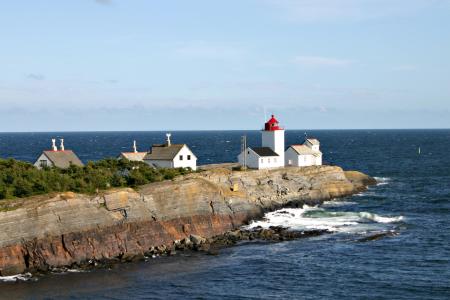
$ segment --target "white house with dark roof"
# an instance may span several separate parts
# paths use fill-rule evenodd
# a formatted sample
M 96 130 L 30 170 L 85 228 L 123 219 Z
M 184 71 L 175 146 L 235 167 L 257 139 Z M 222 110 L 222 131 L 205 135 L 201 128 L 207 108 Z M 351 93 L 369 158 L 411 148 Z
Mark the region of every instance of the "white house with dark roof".
M 167 134 L 167 139 L 165 144 L 152 145 L 151 151 L 144 156 L 144 161 L 151 166 L 158 168 L 190 168 L 193 170 L 197 170 L 197 158 L 195 155 L 186 144 L 172 144 L 170 139 L 172 134 Z
M 64 139 L 60 139 L 60 149 L 57 148 L 56 143 L 56 139 L 52 139 L 52 150 L 48 150 L 44 151 L 38 158 L 34 164 L 34 166 L 40 169 L 44 167 L 50 167 L 67 168 L 73 165 L 82 167 L 84 165 L 74 152 L 71 150 L 66 150 L 64 146 Z
M 137 146 L 136 141 L 133 141 L 133 151 L 131 152 L 122 152 L 118 157 L 118 159 L 126 159 L 130 161 L 143 161 L 145 156 L 147 155 L 147 152 L 140 152 L 137 150 Z
M 272 115 L 271 119 L 265 123 L 265 127 L 262 131 L 262 147 L 249 147 L 243 152 L 238 155 L 238 160 L 241 165 L 245 165 L 249 168 L 256 169 L 269 169 L 283 167 L 284 165 L 284 154 L 285 156 L 284 147 L 284 129 L 280 127 L 277 119 Z
M 283 166 L 283 161 L 281 157 L 269 147 L 252 147 L 254 148 L 247 147 L 246 161 L 247 167 L 253 169 L 267 169 L 281 167 Z M 242 153 L 238 155 L 238 160 L 241 165 L 244 165 L 244 154 Z
M 307 138 L 303 144 L 299 145 L 292 145 L 286 150 L 285 155 L 285 166 L 293 166 L 297 167 L 318 165 L 322 165 L 322 153 L 320 150 L 320 143 L 317 139 L 313 138 Z

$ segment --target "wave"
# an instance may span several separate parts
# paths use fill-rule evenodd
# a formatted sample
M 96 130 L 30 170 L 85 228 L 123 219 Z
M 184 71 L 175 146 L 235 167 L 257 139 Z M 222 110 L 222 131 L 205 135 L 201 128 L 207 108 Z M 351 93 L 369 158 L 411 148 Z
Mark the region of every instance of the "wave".
M 399 222 L 403 220 L 403 216 L 393 217 L 386 217 L 380 216 L 376 214 L 365 212 L 361 212 L 358 214 L 362 217 L 360 218 L 371 220 L 378 223 L 395 223 Z
M 374 177 L 374 178 L 377 182 L 377 186 L 385 185 L 389 184 L 389 183 L 392 179 L 388 177 Z
M 0 276 L 0 282 L 11 282 L 26 281 L 30 280 L 32 278 L 32 274 L 30 273 L 23 273 L 25 274 L 20 274 L 9 276 Z
M 356 205 L 357 203 L 355 202 L 339 200 L 333 200 L 329 201 L 325 201 L 322 205 L 322 207 L 328 208 L 331 207 L 340 207 L 345 206 Z
M 268 213 L 264 216 L 263 220 L 252 222 L 244 228 L 250 230 L 257 227 L 268 228 L 272 226 L 280 226 L 289 228 L 293 230 L 328 230 L 332 232 L 364 232 L 376 230 L 382 230 L 381 226 L 384 224 L 395 223 L 399 222 L 403 220 L 402 216 L 391 217 L 383 216 L 368 212 L 355 212 L 333 211 L 328 211 L 324 208 L 312 207 L 306 205 L 301 208 L 287 208 Z
M 78 269 L 67 269 L 66 272 L 69 273 L 83 273 L 87 272 L 86 270 Z

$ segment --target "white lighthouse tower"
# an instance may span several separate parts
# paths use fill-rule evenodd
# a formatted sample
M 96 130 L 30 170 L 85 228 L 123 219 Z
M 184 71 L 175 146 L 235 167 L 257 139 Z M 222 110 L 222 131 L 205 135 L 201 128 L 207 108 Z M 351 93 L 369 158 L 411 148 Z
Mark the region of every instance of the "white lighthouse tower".
M 262 147 L 266 147 L 270 148 L 279 155 L 280 159 L 283 163 L 279 166 L 284 166 L 285 141 L 285 130 L 279 126 L 278 120 L 272 115 L 270 120 L 265 123 L 264 131 L 262 129 Z
M 285 153 L 284 149 L 285 145 L 284 129 L 280 127 L 278 122 L 272 114 L 271 119 L 265 123 L 264 129 L 262 131 L 262 143 L 261 147 L 248 147 L 239 154 L 238 160 L 241 165 L 253 169 L 270 169 L 284 167 L 285 163 Z

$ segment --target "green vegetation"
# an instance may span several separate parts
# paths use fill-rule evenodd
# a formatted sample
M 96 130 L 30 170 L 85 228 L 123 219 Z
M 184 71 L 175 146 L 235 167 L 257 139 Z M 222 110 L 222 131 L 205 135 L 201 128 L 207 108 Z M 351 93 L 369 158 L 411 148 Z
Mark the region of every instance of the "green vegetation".
M 107 159 L 95 162 L 89 162 L 86 166 L 82 167 L 72 166 L 68 169 L 50 168 L 39 170 L 29 163 L 19 161 L 11 159 L 7 160 L 0 159 L 0 199 L 10 199 L 26 197 L 54 192 L 63 192 L 70 191 L 80 193 L 93 194 L 100 190 L 104 190 L 115 187 L 135 187 L 149 183 L 168 179 L 172 179 L 177 176 L 189 173 L 192 170 L 183 168 L 173 169 L 155 169 L 142 162 L 134 162 L 126 160 Z

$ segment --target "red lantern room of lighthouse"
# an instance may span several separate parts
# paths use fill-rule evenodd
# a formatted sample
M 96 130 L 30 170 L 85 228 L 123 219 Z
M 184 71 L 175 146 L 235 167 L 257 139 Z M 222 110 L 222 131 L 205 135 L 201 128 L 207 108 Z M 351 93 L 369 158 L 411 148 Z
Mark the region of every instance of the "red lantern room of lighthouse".
M 284 165 L 285 140 L 285 133 L 283 128 L 279 126 L 279 122 L 273 114 L 270 119 L 265 123 L 264 130 L 262 130 L 262 147 L 269 147 L 280 156 L 280 162 L 281 166 Z
M 265 129 L 263 130 L 267 131 L 282 130 L 282 129 L 279 125 L 279 123 L 277 119 L 276 119 L 274 115 L 272 115 L 270 120 L 268 120 L 265 124 Z

